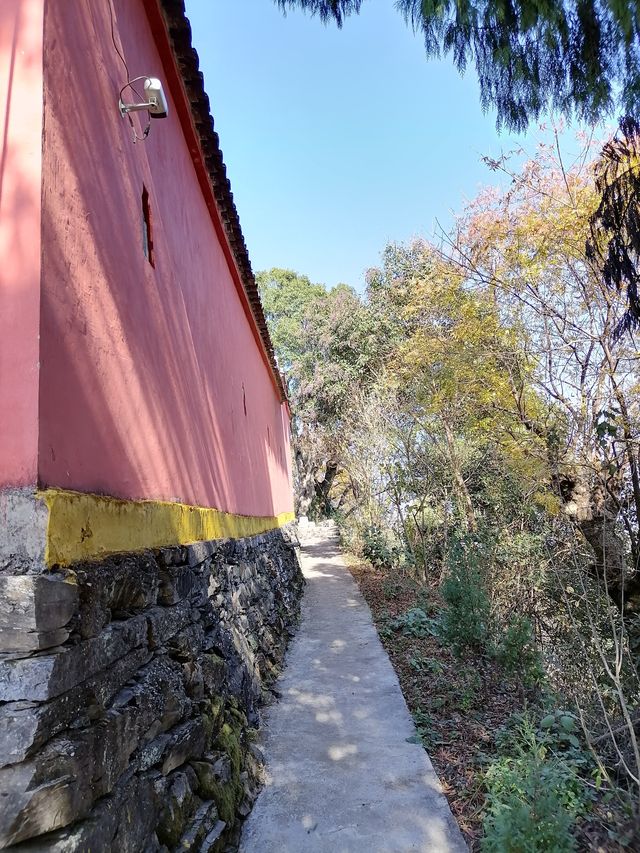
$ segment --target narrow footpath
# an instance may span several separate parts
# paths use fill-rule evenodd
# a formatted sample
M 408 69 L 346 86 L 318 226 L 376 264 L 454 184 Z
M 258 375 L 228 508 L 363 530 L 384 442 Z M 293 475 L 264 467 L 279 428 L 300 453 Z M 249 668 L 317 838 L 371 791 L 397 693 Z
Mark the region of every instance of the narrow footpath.
M 369 610 L 341 557 L 335 527 L 309 525 L 301 530 L 304 574 L 307 580 L 300 628 L 291 645 L 284 672 L 275 687 L 282 697 L 264 712 L 263 744 L 268 779 L 245 825 L 240 846 L 241 853 L 403 853 L 409 851 L 456 853 L 467 850 L 429 759 L 421 746 L 406 740 L 416 733 L 391 663 L 378 638 Z

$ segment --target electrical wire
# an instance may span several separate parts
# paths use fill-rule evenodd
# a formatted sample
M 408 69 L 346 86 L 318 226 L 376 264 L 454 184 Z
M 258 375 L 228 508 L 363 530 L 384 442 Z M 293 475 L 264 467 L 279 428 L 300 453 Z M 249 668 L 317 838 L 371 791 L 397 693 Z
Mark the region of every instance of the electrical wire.
M 130 87 L 136 96 L 140 99 L 143 97 L 132 84 L 137 81 L 146 78 L 142 77 L 131 80 L 128 64 L 125 57 L 119 48 L 116 41 L 115 34 L 113 0 L 108 0 L 110 19 L 111 39 L 116 52 L 123 64 L 126 72 L 127 82 L 124 87 L 120 90 L 120 98 L 125 88 Z M 146 140 L 150 131 L 151 121 L 149 121 L 141 136 L 137 132 L 131 113 L 127 113 L 127 117 L 132 131 L 133 143 Z
M 131 115 L 128 111 L 126 114 L 132 129 L 134 145 L 138 141 L 145 141 L 149 134 L 151 123 L 151 118 L 148 122 L 142 136 L 138 135 Z M 122 95 L 125 89 L 130 88 L 139 99 L 144 98 L 137 90 L 133 84 L 141 80 L 148 79 L 143 75 L 128 82 L 120 89 L 119 96 L 119 101 L 122 105 Z
M 124 56 L 118 47 L 115 37 L 114 24 L 114 17 L 113 0 L 108 0 L 110 17 L 111 33 L 111 37 L 114 48 L 117 54 L 121 60 L 125 68 L 127 77 L 127 83 L 131 81 L 128 65 Z

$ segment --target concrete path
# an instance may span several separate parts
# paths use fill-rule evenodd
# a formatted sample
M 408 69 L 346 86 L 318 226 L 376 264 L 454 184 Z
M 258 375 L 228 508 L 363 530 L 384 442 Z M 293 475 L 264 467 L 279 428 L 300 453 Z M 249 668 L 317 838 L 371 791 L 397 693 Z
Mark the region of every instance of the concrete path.
M 424 749 L 405 740 L 416 732 L 391 664 L 379 640 L 366 603 L 340 557 L 334 528 L 310 525 L 300 533 L 303 541 L 303 569 L 307 582 L 302 611 L 302 623 L 288 654 L 285 669 L 276 687 L 282 698 L 265 712 L 263 742 L 267 765 L 267 781 L 245 825 L 240 847 L 241 853 L 399 853 L 406 851 L 457 853 L 467 850 Z

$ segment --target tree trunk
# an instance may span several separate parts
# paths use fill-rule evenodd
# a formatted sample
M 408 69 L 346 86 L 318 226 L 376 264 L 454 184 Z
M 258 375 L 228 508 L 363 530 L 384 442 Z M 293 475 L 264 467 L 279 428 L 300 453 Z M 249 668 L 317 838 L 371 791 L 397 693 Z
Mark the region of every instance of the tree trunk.
M 559 480 L 559 488 L 563 503 L 564 512 L 582 534 L 592 550 L 594 557 L 592 570 L 599 583 L 619 609 L 627 608 L 640 593 L 640 578 L 637 573 L 630 573 L 626 544 L 617 527 L 619 504 L 615 495 L 610 494 L 602 483 L 597 482 L 591 485 L 578 475 L 572 476 L 566 475 Z
M 294 453 L 296 471 L 295 494 L 295 508 L 297 516 L 307 516 L 315 495 L 315 470 L 303 448 L 296 442 Z
M 450 426 L 447 421 L 443 417 L 443 423 L 452 475 L 454 489 L 463 517 L 466 521 L 468 531 L 473 532 L 477 531 L 477 523 L 470 494 L 467 487 L 463 476 L 455 446 L 455 439 Z
M 316 509 L 322 518 L 330 515 L 333 509 L 330 497 L 331 488 L 338 471 L 338 464 L 334 461 L 328 461 L 325 466 L 324 474 L 321 480 L 316 477 L 315 484 L 315 499 Z

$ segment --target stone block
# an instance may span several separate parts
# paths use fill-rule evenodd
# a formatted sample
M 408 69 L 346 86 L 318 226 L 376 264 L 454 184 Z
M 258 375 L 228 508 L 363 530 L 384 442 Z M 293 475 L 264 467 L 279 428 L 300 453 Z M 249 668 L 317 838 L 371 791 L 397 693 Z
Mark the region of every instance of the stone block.
M 135 649 L 145 644 L 147 637 L 147 621 L 142 615 L 128 620 L 110 625 L 101 635 L 73 646 L 67 646 L 51 654 L 37 655 L 22 659 L 0 661 L 0 701 L 47 701 L 75 687 L 93 675 L 105 669 Z
M 152 654 L 143 646 L 117 661 L 105 671 L 99 673 L 83 682 L 75 688 L 46 703 L 20 702 L 9 702 L 0 706 L 0 767 L 22 761 L 48 740 L 66 728 L 74 719 L 83 714 L 91 718 L 99 718 L 104 714 L 104 710 L 124 684 L 149 660 Z
M 71 581 L 71 576 L 51 572 L 46 574 L 13 576 L 0 575 L 0 653 L 28 651 L 51 647 L 65 641 L 70 633 L 65 628 L 76 612 L 78 603 L 78 592 L 76 584 Z
M 193 621 L 199 617 L 198 611 L 194 611 L 189 600 L 184 600 L 170 607 L 153 607 L 146 614 L 148 625 L 148 634 L 150 647 L 156 649 L 165 645 L 167 641 Z
M 193 761 L 191 764 L 196 774 L 198 781 L 198 789 L 201 795 L 210 798 L 214 798 L 218 793 L 221 786 L 228 784 L 232 776 L 230 760 L 227 756 L 223 755 L 217 757 L 210 755 L 206 755 L 206 760 L 198 761 Z
M 138 673 L 136 685 L 124 690 L 114 701 L 113 708 L 120 711 L 136 712 L 139 723 L 139 728 L 143 731 L 145 740 L 153 739 L 160 733 L 168 730 L 191 714 L 192 704 L 186 694 L 182 674 L 182 666 L 164 656 L 155 659 Z
M 165 567 L 176 566 L 183 566 L 187 564 L 188 560 L 186 546 L 178 545 L 159 549 L 157 553 L 157 558 L 160 565 Z
M 201 655 L 200 664 L 205 690 L 208 695 L 218 695 L 224 691 L 225 682 L 227 670 L 227 666 L 224 659 L 214 653 Z
M 39 837 L 24 841 L 14 848 L 17 853 L 65 853 L 107 853 L 138 853 L 142 850 L 148 853 L 153 850 L 159 851 L 159 846 L 153 847 L 154 830 L 160 808 L 160 801 L 154 787 L 153 778 L 147 775 L 137 777 L 127 773 L 111 796 L 105 797 L 97 803 L 86 818 L 69 827 L 52 832 L 46 836 L 46 840 Z
M 172 850 L 176 848 L 188 824 L 188 820 L 199 802 L 195 796 L 190 784 L 188 775 L 183 771 L 173 776 L 164 798 L 164 807 L 161 813 L 156 830 L 159 841 L 164 844 Z
M 82 637 L 86 639 L 97 635 L 112 619 L 126 617 L 134 614 L 154 605 L 157 600 L 160 581 L 157 562 L 150 553 L 133 555 L 119 555 L 108 558 L 99 563 L 79 563 L 74 565 L 79 591 L 79 630 Z
M 219 620 L 220 616 L 219 609 L 216 603 L 216 597 L 210 598 L 208 597 L 199 607 L 200 618 L 205 628 L 208 628 L 215 624 Z M 221 594 L 219 597 L 221 602 L 223 599 Z
M 187 548 L 187 562 L 191 568 L 198 566 L 213 556 L 220 547 L 220 543 L 213 541 L 201 541 L 190 544 Z
M 239 814 L 249 810 L 255 790 L 257 758 L 248 751 L 243 736 L 261 689 L 261 676 L 269 675 L 286 642 L 285 633 L 294 620 L 301 583 L 293 550 L 278 533 L 235 542 L 200 543 L 77 566 L 78 600 L 65 624 L 28 639 L 29 644 L 0 660 L 0 725 L 0 754 L 6 761 L 0 772 L 0 843 L 18 843 L 21 851 L 59 853 L 143 853 L 167 853 L 167 849 L 221 851 Z M 83 639 L 42 653 L 39 644 L 58 641 L 70 630 Z
M 205 760 L 191 763 L 198 780 L 197 789 L 200 795 L 215 802 L 221 818 L 229 823 L 233 823 L 237 807 L 244 796 L 244 791 L 240 783 L 239 773 L 233 768 L 232 759 L 227 755 L 218 753 L 214 755 L 207 755 Z M 241 761 L 239 754 L 235 757 Z
M 223 840 L 224 833 L 226 828 L 226 824 L 223 820 L 218 820 L 214 827 L 206 836 L 200 848 L 200 853 L 215 853 L 222 849 L 220 845 Z
M 93 757 L 84 744 L 80 747 L 64 739 L 60 739 L 48 749 L 39 753 L 36 760 L 10 766 L 0 770 L 0 796 L 2 804 L 0 811 L 0 847 L 5 847 L 23 840 L 46 833 L 67 825 L 86 814 L 92 802 L 91 787 L 93 763 Z
M 205 643 L 205 634 L 203 625 L 198 622 L 190 625 L 173 635 L 167 642 L 168 653 L 177 660 L 187 661 L 197 656 L 203 648 Z
M 162 605 L 172 605 L 177 603 L 192 594 L 197 587 L 202 585 L 202 578 L 190 568 L 185 566 L 169 566 L 171 567 L 161 568 L 159 574 L 159 584 L 158 603 Z
M 102 719 L 88 727 L 70 730 L 52 739 L 29 760 L 3 768 L 0 772 L 0 791 L 3 807 L 0 811 L 0 838 L 6 844 L 56 829 L 84 816 L 95 800 L 111 792 L 119 779 L 129 768 L 131 758 L 155 722 L 162 728 L 171 729 L 191 707 L 183 691 L 182 680 L 178 665 L 166 660 L 155 660 L 145 668 L 139 682 L 132 687 L 122 690 Z M 175 729 L 168 742 L 163 770 L 167 773 L 204 749 L 204 728 L 201 720 L 195 719 Z
M 203 674 L 201 665 L 199 661 L 185 661 L 182 665 L 183 678 L 187 694 L 192 700 L 197 701 L 203 699 L 205 695 Z
M 132 779 L 128 786 L 123 790 L 119 790 L 115 798 L 115 808 L 117 819 L 116 827 L 111 840 L 110 850 L 114 853 L 139 853 L 143 850 L 147 853 L 151 853 L 157 820 L 162 804 L 153 784 L 153 775 L 143 775 Z M 82 850 L 78 849 L 73 853 L 98 853 L 105 849 L 98 838 L 95 844 L 83 846 Z M 159 851 L 159 844 L 155 849 Z
M 33 487 L 20 489 L 0 489 L 0 573 L 19 574 L 39 573 L 46 570 L 45 556 L 46 534 L 49 514 L 45 503 L 37 498 Z
M 197 718 L 180 725 L 173 734 L 171 743 L 166 750 L 162 768 L 163 775 L 167 775 L 190 760 L 201 756 L 205 750 L 206 734 L 203 719 Z
M 160 735 L 149 742 L 142 745 L 139 750 L 137 757 L 137 766 L 139 770 L 144 771 L 149 769 L 161 763 L 168 748 L 171 742 L 171 736 L 165 733 Z
M 0 647 L 1 653 L 10 654 L 14 657 L 17 652 L 21 654 L 40 651 L 61 645 L 69 638 L 70 630 L 63 628 L 52 631 L 42 632 L 29 632 L 19 629 L 0 629 Z
M 220 821 L 215 803 L 211 801 L 205 801 L 197 810 L 191 821 L 189 826 L 176 847 L 176 851 L 190 851 L 197 850 L 201 852 L 212 849 L 212 844 L 220 838 L 226 826 L 225 822 Z

